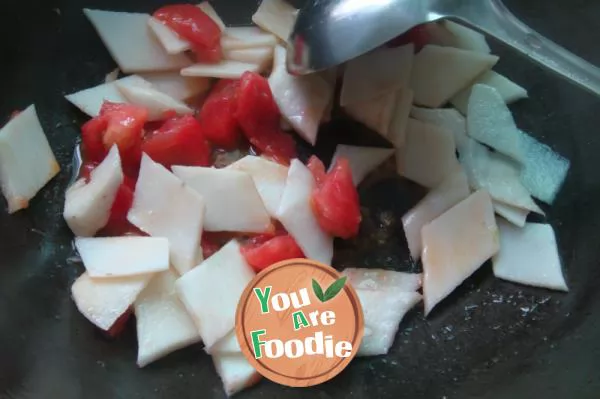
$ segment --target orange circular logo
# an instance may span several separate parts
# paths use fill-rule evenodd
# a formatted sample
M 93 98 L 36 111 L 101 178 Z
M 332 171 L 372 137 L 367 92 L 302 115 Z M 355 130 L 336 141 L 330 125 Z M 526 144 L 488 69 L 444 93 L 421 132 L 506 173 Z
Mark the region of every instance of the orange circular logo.
M 294 259 L 278 263 L 259 273 L 246 288 L 240 299 L 236 316 L 236 334 L 244 355 L 257 371 L 270 380 L 287 386 L 304 387 L 320 384 L 334 377 L 346 367 L 358 351 L 364 333 L 364 323 L 361 305 L 353 288 L 335 269 L 320 263 L 304 259 Z

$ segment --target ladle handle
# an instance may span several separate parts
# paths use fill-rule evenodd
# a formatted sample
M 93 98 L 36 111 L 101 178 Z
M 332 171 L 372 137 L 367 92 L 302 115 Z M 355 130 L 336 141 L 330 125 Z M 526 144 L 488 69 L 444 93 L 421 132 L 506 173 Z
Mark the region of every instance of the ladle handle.
M 600 68 L 595 66 L 542 36 L 530 28 L 513 15 L 500 0 L 485 0 L 465 1 L 463 6 L 449 12 L 455 18 L 459 19 L 475 28 L 492 36 L 512 47 L 544 66 L 593 93 L 600 96 Z

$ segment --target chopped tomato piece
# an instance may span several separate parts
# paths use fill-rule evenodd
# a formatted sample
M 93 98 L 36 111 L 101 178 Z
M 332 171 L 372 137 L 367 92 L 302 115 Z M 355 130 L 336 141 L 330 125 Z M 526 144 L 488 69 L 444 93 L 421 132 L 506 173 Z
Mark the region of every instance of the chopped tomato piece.
M 143 151 L 155 161 L 166 167 L 174 165 L 201 166 L 209 166 L 211 153 L 210 148 L 202 132 L 202 128 L 198 121 L 190 115 L 169 119 L 157 130 L 148 135 L 141 146 Z
M 91 173 L 98 165 L 98 163 L 96 162 L 91 162 L 85 161 L 81 166 L 79 172 L 79 178 L 81 178 L 85 179 L 85 183 L 89 182 Z
M 312 202 L 313 210 L 322 229 L 333 236 L 347 239 L 357 235 L 361 219 L 359 200 L 357 191 L 353 183 L 351 170 L 348 160 L 341 158 L 337 160 L 334 166 L 314 192 L 312 196 Z
M 239 80 L 221 80 L 215 85 L 206 99 L 199 113 L 199 120 L 206 138 L 218 146 L 228 150 L 236 148 L 241 135 L 240 129 L 236 118 L 235 117 L 236 95 L 239 85 Z
M 415 47 L 415 52 L 420 51 L 423 47 L 429 43 L 431 39 L 430 34 L 426 25 L 418 25 L 401 35 L 389 41 L 387 44 L 388 47 L 397 47 L 411 43 L 413 43 Z
M 121 334 L 125 328 L 127 324 L 133 313 L 132 309 L 128 309 L 128 310 L 124 312 L 106 332 L 109 337 L 114 338 Z
M 326 171 L 323 163 L 320 159 L 313 155 L 309 160 L 307 166 L 311 172 L 316 181 L 317 187 L 320 187 L 326 177 Z
M 83 125 L 81 129 L 82 131 L 82 155 L 86 161 L 98 163 L 102 161 L 108 152 L 104 147 L 102 136 L 108 125 L 108 120 L 104 117 L 99 116 L 90 120 Z
M 153 14 L 153 16 L 177 33 L 178 35 L 192 43 L 194 52 L 198 55 L 199 61 L 210 62 L 218 62 L 221 58 L 221 52 L 220 43 L 221 31 L 218 25 L 205 13 L 199 8 L 190 4 L 176 4 L 162 7 Z
M 301 249 L 293 238 L 289 234 L 269 238 L 268 236 L 258 236 L 255 240 L 251 240 L 241 248 L 241 252 L 250 266 L 257 272 L 259 272 L 273 264 L 284 260 L 305 257 Z
M 237 95 L 237 105 L 235 115 L 244 134 L 252 145 L 260 152 L 282 163 L 289 163 L 290 159 L 296 157 L 296 149 L 294 139 L 288 134 L 282 131 L 279 124 L 280 114 L 271 92 L 267 79 L 255 73 L 247 71 L 242 75 Z
M 100 233 L 102 236 L 117 236 L 134 234 L 137 235 L 146 235 L 133 225 L 127 220 L 127 215 L 133 203 L 135 187 L 136 181 L 126 176 L 125 176 L 124 180 L 121 185 L 120 185 L 111 208 L 109 220 Z

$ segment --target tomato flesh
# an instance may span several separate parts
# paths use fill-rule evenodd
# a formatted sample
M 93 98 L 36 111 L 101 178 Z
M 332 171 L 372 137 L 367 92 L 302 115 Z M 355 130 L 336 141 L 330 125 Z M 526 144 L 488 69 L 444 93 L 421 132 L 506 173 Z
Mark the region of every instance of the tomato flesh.
M 315 180 L 318 187 L 322 184 L 325 179 L 327 174 L 323 163 L 320 159 L 313 155 L 309 160 L 307 166 L 311 172 Z
M 109 220 L 100 233 L 105 236 L 117 236 L 134 234 L 137 235 L 145 235 L 127 220 L 127 215 L 133 203 L 135 187 L 136 181 L 126 176 L 119 187 L 110 211 L 110 215 Z
M 235 80 L 221 80 L 215 85 L 206 99 L 199 113 L 199 120 L 206 138 L 216 145 L 225 149 L 230 150 L 237 147 L 241 134 L 237 119 L 235 118 L 236 96 L 239 85 L 239 81 Z
M 190 115 L 169 119 L 158 129 L 147 136 L 141 146 L 142 151 L 152 158 L 154 161 L 159 163 L 168 168 L 174 165 L 201 166 L 210 166 L 211 150 L 203 134 L 201 125 L 195 118 Z
M 199 8 L 190 4 L 176 4 L 162 7 L 153 14 L 154 17 L 165 24 L 183 38 L 192 43 L 193 50 L 198 56 L 198 61 L 207 62 L 218 62 L 221 58 L 221 50 L 220 43 L 221 31 L 218 25 L 205 13 Z
M 123 332 L 125 328 L 133 313 L 132 309 L 130 308 L 123 313 L 113 324 L 105 333 L 111 338 L 115 338 Z
M 254 72 L 247 71 L 242 75 L 237 95 L 237 104 L 235 116 L 244 134 L 254 148 L 263 154 L 285 164 L 289 164 L 290 160 L 296 156 L 296 149 L 294 139 L 288 134 L 282 131 L 280 127 L 280 113 L 269 86 L 267 79 Z
M 245 244 L 241 249 L 242 254 L 250 265 L 257 273 L 273 264 L 284 260 L 305 257 L 301 249 L 293 238 L 289 234 L 272 237 L 268 235 L 259 236 Z
M 397 47 L 405 45 L 413 42 L 415 48 L 415 52 L 419 51 L 426 45 L 431 41 L 431 36 L 426 25 L 418 25 L 401 35 L 389 41 L 387 44 L 388 47 Z
M 315 190 L 311 198 L 313 210 L 322 229 L 334 237 L 338 237 L 346 239 L 357 236 L 361 219 L 359 200 L 357 191 L 353 183 L 351 169 L 348 161 L 343 158 L 339 158 L 332 169 L 325 177 Z

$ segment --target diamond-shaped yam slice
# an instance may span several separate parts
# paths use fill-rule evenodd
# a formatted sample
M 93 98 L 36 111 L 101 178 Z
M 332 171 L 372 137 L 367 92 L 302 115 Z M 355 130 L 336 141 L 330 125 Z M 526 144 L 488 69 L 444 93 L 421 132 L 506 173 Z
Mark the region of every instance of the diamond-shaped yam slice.
M 177 72 L 165 72 L 140 74 L 141 77 L 152 85 L 156 89 L 177 100 L 186 100 L 206 92 L 210 88 L 211 80 L 207 78 L 195 77 L 185 77 L 180 75 L 179 71 Z
M 234 239 L 222 248 L 195 268 L 185 274 L 177 280 L 176 287 L 181 299 L 196 325 L 208 352 L 211 348 L 234 328 L 237 304 L 243 291 L 255 274 L 240 252 L 240 246 Z
M 353 180 L 355 185 L 358 185 L 367 175 L 373 171 L 389 158 L 394 153 L 394 149 L 369 147 L 363 147 L 339 144 L 336 149 L 331 162 L 332 168 L 338 158 L 344 158 L 348 160 L 351 168 Z
M 248 362 L 243 354 L 215 353 L 212 357 L 215 367 L 222 381 L 225 393 L 230 396 L 254 385 L 261 380 L 261 376 L 252 365 Z
M 493 258 L 493 269 L 495 277 L 522 284 L 564 291 L 569 291 L 562 272 L 555 235 L 551 225 L 543 224 L 528 223 L 522 228 L 517 227 L 499 219 L 498 224 L 500 235 L 500 252 Z
M 175 283 L 177 276 L 174 271 L 168 270 L 154 276 L 148 285 L 139 295 L 134 304 L 137 327 L 138 353 L 137 362 L 139 367 L 143 367 L 177 350 L 193 344 L 200 340 L 200 336 L 196 327 L 179 298 L 175 289 Z
M 241 77 L 243 73 L 247 71 L 256 72 L 260 72 L 260 65 L 228 60 L 224 60 L 214 64 L 195 64 L 181 70 L 181 75 L 191 77 L 203 77 L 227 79 L 237 79 Z
M 271 220 L 250 174 L 236 170 L 199 167 L 172 166 L 173 173 L 204 199 L 206 206 L 206 212 L 204 220 L 204 231 L 225 231 L 259 233 L 267 231 L 271 228 Z
M 251 177 L 267 211 L 272 218 L 277 218 L 277 213 L 285 187 L 288 173 L 288 167 L 264 158 L 257 156 L 249 155 L 225 167 L 229 169 L 237 170 L 248 173 Z
M 140 293 L 146 286 L 152 277 L 152 274 L 104 279 L 93 279 L 85 272 L 74 282 L 71 288 L 72 297 L 79 311 L 91 322 L 104 331 L 108 331 L 119 318 L 128 310 Z
M 167 53 L 153 35 L 148 26 L 149 14 L 119 12 L 84 9 L 84 13 L 92 24 L 103 42 L 119 67 L 125 73 L 178 70 L 191 64 L 190 60 L 183 54 L 172 55 Z
M 499 215 L 511 223 L 516 226 L 521 227 L 525 226 L 526 220 L 528 215 L 530 211 L 526 209 L 520 208 L 505 204 L 501 202 L 493 200 L 493 204 L 495 213 Z
M 325 111 L 333 96 L 334 87 L 320 76 L 315 74 L 304 76 L 293 76 L 288 73 L 285 64 L 285 49 L 280 46 L 276 46 L 275 53 L 274 71 L 269 78 L 269 83 L 274 99 L 277 104 L 282 115 L 300 136 L 310 144 L 315 146 L 319 126 Z
M 224 35 L 221 39 L 221 46 L 223 51 L 240 50 L 245 49 L 265 47 L 273 47 L 277 45 L 277 38 L 274 34 L 267 33 L 256 27 L 229 27 L 224 31 Z
M 411 256 L 414 260 L 418 260 L 421 256 L 422 246 L 421 231 L 424 226 L 470 195 L 468 180 L 461 168 L 454 173 L 448 176 L 439 186 L 432 190 L 413 208 L 402 217 L 403 226 Z
M 411 87 L 414 91 L 414 100 L 416 104 L 432 108 L 439 108 L 448 102 L 453 96 L 466 87 L 470 86 L 477 77 L 491 68 L 498 61 L 498 57 L 488 54 L 448 47 L 442 47 L 434 45 L 427 45 L 415 56 L 411 78 Z
M 181 275 L 195 266 L 203 223 L 205 208 L 205 203 L 201 196 L 188 187 L 184 183 L 165 168 L 151 160 L 145 153 L 142 158 L 140 171 L 134 194 L 134 200 L 127 217 L 130 222 L 151 236 L 164 237 L 169 240 L 170 256 L 171 263 Z
M 83 179 L 78 180 L 74 185 L 68 188 L 65 195 L 64 218 L 66 222 L 75 235 L 84 237 L 92 236 L 108 223 L 111 208 L 118 190 L 124 178 L 122 171 L 118 148 L 114 145 L 106 157 L 91 173 L 89 182 L 85 183 Z
M 406 130 L 413 99 L 413 91 L 408 88 L 398 90 L 396 97 L 394 108 L 388 131 L 387 138 L 394 146 L 398 151 L 404 146 L 406 138 Z
M 133 85 L 124 85 L 116 83 L 118 88 L 129 103 L 144 107 L 148 110 L 148 121 L 163 120 L 167 112 L 174 111 L 177 115 L 192 114 L 194 110 L 181 101 L 177 100 L 162 92 L 152 87 L 145 87 Z
M 278 212 L 278 219 L 298 244 L 307 258 L 315 260 L 325 264 L 330 264 L 333 257 L 333 238 L 322 230 L 311 207 L 310 200 L 316 184 L 313 176 L 306 166 L 298 160 L 292 160 Z
M 420 121 L 432 124 L 450 131 L 453 133 L 455 143 L 457 149 L 460 153 L 466 142 L 467 138 L 467 128 L 466 119 L 457 110 L 449 108 L 433 109 L 421 108 L 413 106 L 409 113 L 411 117 Z
M 364 335 L 357 354 L 359 356 L 371 356 L 387 354 L 392 345 L 402 319 L 408 311 L 414 307 L 422 298 L 420 294 L 416 292 L 403 292 L 391 289 L 374 290 L 366 289 L 357 289 L 356 292 L 362 305 L 365 327 Z
M 284 0 L 262 0 L 257 10 L 252 17 L 252 21 L 261 28 L 268 32 L 272 33 L 285 43 L 288 39 L 296 20 L 297 10 Z
M 527 98 L 528 94 L 526 90 L 502 75 L 490 70 L 476 80 L 475 84 L 483 84 L 495 88 L 501 96 L 506 104 L 510 104 L 520 99 Z M 452 105 L 466 116 L 468 109 L 468 103 L 472 88 L 472 86 L 463 90 L 454 96 L 451 100 Z
M 417 290 L 421 287 L 422 275 L 420 274 L 409 273 L 380 269 L 354 268 L 347 268 L 341 272 L 348 278 L 348 282 L 357 290 L 392 290 L 402 292 L 412 292 Z
M 399 91 L 392 91 L 380 95 L 364 102 L 350 104 L 344 107 L 346 113 L 355 120 L 363 124 L 383 136 L 387 137 L 396 105 L 396 101 Z
M 529 210 L 543 215 L 543 212 L 531 197 L 528 191 L 523 185 L 520 180 L 520 173 L 519 166 L 510 159 L 500 154 L 490 152 L 486 147 L 471 139 L 468 139 L 460 158 L 461 163 L 469 180 L 470 185 L 474 190 L 482 189 L 486 189 L 490 194 L 494 200 L 519 208 Z
M 493 148 L 497 151 L 515 160 L 519 161 L 523 160 L 523 142 L 522 138 L 523 134 L 517 127 L 511 112 L 506 105 L 502 97 L 497 90 L 489 86 L 480 84 L 477 84 L 473 86 L 469 100 L 467 119 L 467 130 L 470 137 Z
M 88 274 L 93 278 L 104 278 L 127 276 L 152 273 L 168 270 L 169 266 L 169 249 L 168 240 L 164 238 L 127 236 L 122 237 L 105 237 L 91 238 L 77 237 L 74 242 Z
M 490 258 L 498 252 L 499 248 L 498 228 L 496 224 L 492 202 L 488 193 L 484 190 L 479 190 L 422 228 L 423 249 L 422 253 L 423 271 L 423 291 L 425 306 L 426 315 L 442 300 L 446 297 Z
M 422 122 L 409 118 L 407 126 L 405 147 L 399 153 L 397 164 L 399 174 L 425 187 L 432 188 L 438 185 L 451 173 L 457 170 L 459 166 L 455 153 L 455 147 L 453 135 L 449 131 L 434 125 Z
M 241 354 L 242 352 L 241 348 L 237 339 L 235 330 L 233 330 L 223 338 L 216 343 L 211 349 L 211 353 L 216 354 Z
M 484 35 L 472 29 L 454 22 L 452 21 L 444 21 L 445 28 L 449 31 L 452 36 L 452 42 L 450 46 L 482 53 L 490 53 L 491 50 Z
M 148 25 L 152 32 L 168 54 L 179 54 L 191 48 L 190 42 L 182 38 L 175 32 L 167 26 L 158 20 L 152 17 L 148 18 Z
M 0 129 L 0 180 L 2 191 L 8 203 L 8 212 L 13 213 L 21 209 L 27 208 L 31 199 L 61 170 L 57 162 L 40 123 L 34 104 L 30 106 L 9 121 L 5 126 Z
M 121 93 L 117 86 L 117 83 L 121 85 L 130 85 L 137 86 L 150 87 L 153 85 L 141 77 L 136 75 L 132 75 L 112 82 L 100 84 L 100 85 L 79 91 L 65 96 L 67 100 L 89 116 L 94 117 L 98 115 L 104 101 L 108 101 L 118 103 L 124 103 L 128 101 Z
M 346 64 L 340 98 L 340 105 L 344 107 L 353 104 L 367 104 L 372 100 L 392 91 L 408 87 L 413 61 L 414 47 L 411 43 L 404 46 L 393 48 L 382 48 L 356 58 Z
M 261 47 L 242 49 L 236 49 L 223 51 L 223 57 L 228 60 L 237 61 L 245 63 L 257 64 L 257 65 L 261 66 L 261 70 L 265 69 L 270 66 L 273 56 L 274 48 L 270 46 L 268 47 Z

